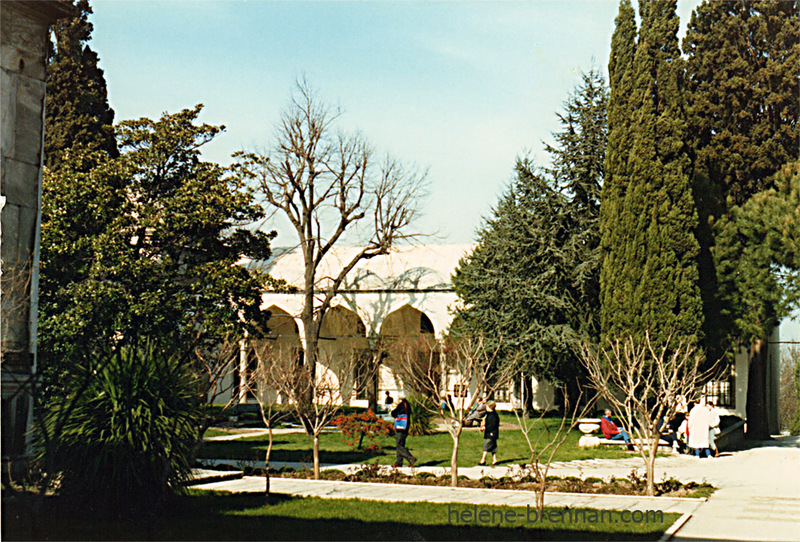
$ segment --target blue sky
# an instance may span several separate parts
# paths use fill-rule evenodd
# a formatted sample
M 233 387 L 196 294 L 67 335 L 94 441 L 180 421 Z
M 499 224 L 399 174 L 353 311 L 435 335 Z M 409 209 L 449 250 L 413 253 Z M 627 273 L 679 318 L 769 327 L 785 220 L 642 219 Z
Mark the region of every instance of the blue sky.
M 614 1 L 448 2 L 358 2 L 172 1 L 167 2 L 98 0 L 94 4 L 92 47 L 97 51 L 108 82 L 110 102 L 119 120 L 157 115 L 204 103 L 203 121 L 227 126 L 227 131 L 205 149 L 205 158 L 227 164 L 233 151 L 268 146 L 274 125 L 296 78 L 304 74 L 325 100 L 344 108 L 343 127 L 361 130 L 381 150 L 429 171 L 430 194 L 422 201 L 421 232 L 436 234 L 436 242 L 466 243 L 474 240 L 474 233 L 511 176 L 515 157 L 529 151 L 542 166 L 548 162 L 541 145 L 557 127 L 555 114 L 584 71 L 595 64 L 605 71 L 618 3 Z M 697 0 L 678 2 L 684 26 Z M 287 238 L 277 244 L 292 244 Z
M 482 2 L 356 1 L 294 2 L 184 0 L 154 1 L 95 0 L 92 47 L 98 52 L 117 120 L 154 116 L 204 103 L 203 122 L 225 125 L 228 130 L 205 148 L 206 159 L 228 164 L 233 151 L 267 146 L 295 79 L 304 74 L 325 100 L 344 108 L 343 128 L 361 130 L 379 149 L 429 171 L 429 193 L 421 204 L 423 215 L 417 226 L 423 233 L 436 234 L 431 242 L 468 243 L 511 177 L 515 157 L 529 152 L 541 166 L 548 163 L 542 145 L 558 127 L 555 115 L 583 72 L 595 64 L 605 73 L 618 4 L 617 0 L 503 1 Z M 678 0 L 681 34 L 699 0 Z M 784 325 L 783 340 L 800 340 L 800 323 Z M 277 246 L 294 244 L 283 224 L 277 223 Z

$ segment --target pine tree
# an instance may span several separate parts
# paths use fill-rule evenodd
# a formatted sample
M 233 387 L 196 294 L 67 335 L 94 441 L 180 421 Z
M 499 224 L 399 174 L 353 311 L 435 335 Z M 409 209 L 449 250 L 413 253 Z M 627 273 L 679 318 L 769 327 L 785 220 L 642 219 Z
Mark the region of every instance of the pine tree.
M 478 235 L 479 244 L 471 255 L 462 259 L 453 277 L 454 288 L 464 305 L 457 313 L 451 332 L 483 335 L 508 357 L 519 351 L 524 354 L 523 373 L 573 386 L 583 373 L 577 355 L 583 340 L 596 339 L 599 327 L 599 236 L 598 223 L 600 190 L 604 173 L 607 93 L 604 80 L 595 69 L 583 75 L 581 82 L 565 103 L 563 112 L 558 115 L 562 130 L 553 134 L 555 145 L 545 146 L 552 157 L 552 167 L 542 173 L 526 158 L 516 163 L 516 176 Z
M 604 79 L 597 69 L 592 68 L 589 72 L 582 74 L 581 82 L 564 105 L 564 111 L 558 115 L 562 131 L 553 134 L 556 146 L 545 145 L 552 158 L 552 166 L 548 171 L 556 183 L 566 194 L 568 198 L 564 216 L 564 227 L 570 234 L 564 248 L 571 263 L 570 277 L 571 295 L 579 309 L 570 320 L 573 327 L 581 336 L 597 339 L 600 328 L 599 310 L 600 304 L 599 289 L 601 253 L 600 248 L 600 195 L 605 175 L 605 160 L 608 135 L 607 124 L 608 91 Z
M 694 345 L 702 339 L 702 306 L 698 284 L 697 259 L 699 248 L 695 234 L 697 214 L 690 184 L 690 161 L 684 141 L 684 117 L 680 53 L 677 40 L 678 20 L 675 0 L 642 0 L 640 4 L 642 22 L 632 66 L 632 87 L 624 132 L 616 143 L 627 141 L 630 148 L 627 166 L 627 183 L 616 220 L 604 233 L 610 236 L 603 246 L 612 247 L 618 257 L 604 268 L 604 277 L 615 277 L 613 283 L 604 283 L 603 300 L 616 296 L 613 308 L 605 307 L 604 332 L 607 338 L 628 333 L 640 336 L 648 331 L 655 343 L 664 343 L 669 335 Z M 609 119 L 611 132 L 621 127 L 612 125 Z
M 563 248 L 569 236 L 562 226 L 567 200 L 554 184 L 537 171 L 528 159 L 520 159 L 516 165 L 516 177 L 501 198 L 492 215 L 478 233 L 478 245 L 472 253 L 461 260 L 452 278 L 455 291 L 463 303 L 463 308 L 457 311 L 450 333 L 485 336 L 490 348 L 502 348 L 501 357 L 512 356 L 517 352 L 522 352 L 524 360 L 523 372 L 554 381 L 565 380 L 575 374 L 576 366 L 570 346 L 574 341 L 574 335 L 565 316 L 569 308 L 563 299 L 570 290 L 566 273 L 567 255 Z
M 610 91 L 608 103 L 608 141 L 605 156 L 605 176 L 601 194 L 600 227 L 602 263 L 600 278 L 600 324 L 604 334 L 608 336 L 628 327 L 631 323 L 624 320 L 622 297 L 618 294 L 622 286 L 620 272 L 623 260 L 624 234 L 619 223 L 629 176 L 628 166 L 630 146 L 630 119 L 631 115 L 629 99 L 632 89 L 633 63 L 636 47 L 636 31 L 635 13 L 628 0 L 621 0 L 612 41 L 609 63 Z
M 63 150 L 76 146 L 82 146 L 92 150 L 101 150 L 116 158 L 118 154 L 113 128 L 114 112 L 108 104 L 106 82 L 102 71 L 98 66 L 98 56 L 88 45 L 93 28 L 87 17 L 93 12 L 87 0 L 78 0 L 76 7 L 77 16 L 57 22 L 53 28 L 53 38 L 50 43 L 50 56 L 47 71 L 47 96 L 44 160 L 47 167 L 53 168 L 60 164 Z

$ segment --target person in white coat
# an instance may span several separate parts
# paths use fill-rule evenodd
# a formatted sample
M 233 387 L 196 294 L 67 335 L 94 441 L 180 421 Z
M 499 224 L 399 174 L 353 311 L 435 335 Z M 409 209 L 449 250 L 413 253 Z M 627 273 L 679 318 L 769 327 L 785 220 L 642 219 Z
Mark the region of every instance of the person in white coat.
M 709 442 L 709 433 L 711 425 L 711 413 L 701 400 L 694 406 L 689 413 L 688 422 L 688 447 L 694 449 L 695 456 L 700 457 L 701 451 L 705 453 L 706 457 L 710 457 Z

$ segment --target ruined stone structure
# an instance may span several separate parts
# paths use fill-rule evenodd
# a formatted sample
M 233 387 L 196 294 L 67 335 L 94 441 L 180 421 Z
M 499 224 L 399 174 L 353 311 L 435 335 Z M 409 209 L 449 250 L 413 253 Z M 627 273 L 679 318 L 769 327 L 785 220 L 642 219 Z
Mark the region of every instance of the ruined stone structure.
M 0 291 L 0 355 L 2 371 L 2 451 L 4 459 L 25 455 L 27 430 L 32 416 L 29 382 L 36 369 L 36 345 L 39 236 L 47 42 L 49 25 L 54 21 L 69 14 L 71 10 L 70 3 L 61 1 L 4 1 L 0 2 L 0 39 L 1 55 L 0 88 L 2 103 L 2 142 L 0 150 L 0 253 L 2 257 Z

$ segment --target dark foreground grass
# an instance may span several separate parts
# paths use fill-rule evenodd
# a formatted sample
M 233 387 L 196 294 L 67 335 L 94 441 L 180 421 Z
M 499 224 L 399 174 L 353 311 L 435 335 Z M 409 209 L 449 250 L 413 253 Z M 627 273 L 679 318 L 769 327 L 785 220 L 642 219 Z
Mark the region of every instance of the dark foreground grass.
M 364 463 L 392 464 L 395 460 L 395 446 L 393 437 L 380 437 L 381 449 L 376 452 L 369 452 L 354 449 L 344 443 L 340 432 L 323 433 L 320 438 L 321 462 L 331 464 Z M 248 461 L 263 461 L 267 443 L 267 437 L 251 437 L 231 441 L 205 442 L 199 454 L 200 459 L 238 459 Z M 418 460 L 419 466 L 449 466 L 453 440 L 448 433 L 443 432 L 425 436 L 410 436 L 406 444 Z M 576 429 L 568 437 L 555 456 L 553 461 L 566 461 L 582 459 L 631 457 L 632 453 L 625 451 L 624 447 L 607 446 L 591 449 L 576 446 L 581 434 Z M 275 435 L 271 460 L 312 463 L 311 442 L 303 433 Z M 498 454 L 501 464 L 515 464 L 530 461 L 530 450 L 520 429 L 501 429 Z M 483 442 L 482 432 L 476 428 L 467 428 L 462 433 L 459 450 L 459 466 L 474 466 L 480 459 Z M 558 426 L 559 419 L 550 418 L 537 421 L 531 435 L 533 442 L 540 438 L 539 447 L 550 440 L 549 434 Z M 517 424 L 514 415 L 502 414 L 501 421 L 506 424 Z
M 630 522 L 638 516 L 624 516 L 618 512 L 548 509 L 549 516 L 546 521 L 535 521 L 534 511 L 523 507 L 500 507 L 419 503 L 396 503 L 273 496 L 271 506 L 265 508 L 263 495 L 235 495 L 194 490 L 188 496 L 178 497 L 160 517 L 131 520 L 103 520 L 93 517 L 90 511 L 77 512 L 64 508 L 57 498 L 48 498 L 38 522 L 33 519 L 23 499 L 4 500 L 2 512 L 2 540 L 423 540 L 656 540 L 679 516 L 675 514 L 645 514 L 639 523 Z M 488 521 L 477 523 L 474 518 L 475 512 Z

